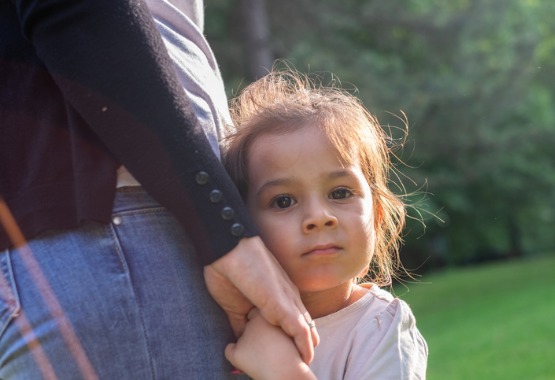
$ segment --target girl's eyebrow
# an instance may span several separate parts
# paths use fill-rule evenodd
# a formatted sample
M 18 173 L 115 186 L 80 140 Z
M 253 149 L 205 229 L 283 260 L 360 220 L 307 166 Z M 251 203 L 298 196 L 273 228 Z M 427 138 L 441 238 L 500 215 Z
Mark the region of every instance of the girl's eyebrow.
M 257 190 L 256 195 L 258 196 L 269 188 L 288 185 L 294 182 L 293 180 L 286 178 L 277 178 L 279 179 L 274 179 L 266 182 Z
M 354 175 L 353 171 L 348 169 L 339 169 L 341 170 L 336 170 L 329 173 L 328 176 L 328 177 L 332 179 L 345 177 Z
M 278 179 L 273 179 L 266 182 L 257 190 L 256 195 L 258 196 L 269 188 L 290 185 L 296 182 L 292 179 L 286 178 L 276 178 Z M 325 175 L 330 179 L 334 179 L 348 177 L 353 177 L 354 175 L 353 171 L 348 169 L 338 169 L 340 170 L 335 170 L 328 173 Z

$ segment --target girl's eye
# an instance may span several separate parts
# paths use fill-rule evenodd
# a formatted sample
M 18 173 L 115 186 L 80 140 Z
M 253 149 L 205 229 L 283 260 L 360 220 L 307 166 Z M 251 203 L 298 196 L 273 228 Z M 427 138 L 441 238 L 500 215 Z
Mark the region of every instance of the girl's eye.
M 331 192 L 330 197 L 330 198 L 335 199 L 345 199 L 351 197 L 353 194 L 354 193 L 350 190 L 346 188 L 340 188 Z
M 292 197 L 288 196 L 279 196 L 273 200 L 272 205 L 278 208 L 284 209 L 290 207 L 296 203 Z

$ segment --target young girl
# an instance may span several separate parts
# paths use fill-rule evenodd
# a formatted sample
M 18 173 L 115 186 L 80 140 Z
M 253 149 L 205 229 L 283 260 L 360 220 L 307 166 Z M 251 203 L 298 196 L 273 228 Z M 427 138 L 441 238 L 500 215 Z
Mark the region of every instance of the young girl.
M 415 325 L 415 319 L 408 305 L 378 286 L 389 285 L 397 265 L 399 243 L 405 217 L 404 203 L 388 189 L 388 174 L 390 167 L 388 138 L 376 120 L 355 97 L 338 88 L 322 86 L 291 70 L 271 73 L 247 87 L 232 103 L 232 115 L 238 131 L 227 141 L 224 158 L 228 170 L 238 186 L 266 244 L 297 287 L 319 333 L 320 343 L 315 349 L 315 358 L 309 367 L 301 359 L 291 340 L 280 329 L 265 322 L 254 309 L 239 341 L 226 347 L 226 356 L 236 367 L 256 379 L 425 379 L 428 346 Z

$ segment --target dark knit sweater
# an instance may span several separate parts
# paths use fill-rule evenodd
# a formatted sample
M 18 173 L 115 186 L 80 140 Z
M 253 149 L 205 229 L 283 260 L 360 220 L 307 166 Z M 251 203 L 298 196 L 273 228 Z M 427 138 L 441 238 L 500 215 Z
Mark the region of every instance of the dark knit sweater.
M 115 192 L 116 168 L 122 163 L 155 199 L 170 210 L 184 226 L 205 263 L 215 260 L 233 248 L 241 237 L 256 233 L 238 193 L 209 145 L 175 76 L 172 65 L 146 6 L 142 1 L 114 0 L 50 0 L 16 1 L 0 0 L 0 194 L 28 240 L 48 229 L 72 228 L 87 220 L 109 222 Z M 10 237 L 0 225 L 0 250 L 11 246 Z M 209 196 L 219 189 L 224 197 Z

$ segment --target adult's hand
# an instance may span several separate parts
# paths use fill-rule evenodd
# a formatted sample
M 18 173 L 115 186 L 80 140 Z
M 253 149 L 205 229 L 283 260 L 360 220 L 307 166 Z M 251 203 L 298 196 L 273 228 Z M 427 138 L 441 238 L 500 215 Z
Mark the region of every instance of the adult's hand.
M 241 335 L 247 321 L 247 314 L 255 306 L 259 309 L 262 316 L 271 324 L 279 327 L 288 335 L 292 337 L 303 359 L 307 364 L 311 362 L 314 354 L 314 346 L 318 344 L 319 338 L 315 329 L 309 327 L 308 322 L 311 318 L 300 298 L 298 290 L 291 282 L 277 261 L 268 250 L 259 237 L 243 238 L 237 246 L 226 255 L 204 268 L 204 275 L 207 287 L 211 295 L 226 313 L 236 336 Z

